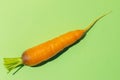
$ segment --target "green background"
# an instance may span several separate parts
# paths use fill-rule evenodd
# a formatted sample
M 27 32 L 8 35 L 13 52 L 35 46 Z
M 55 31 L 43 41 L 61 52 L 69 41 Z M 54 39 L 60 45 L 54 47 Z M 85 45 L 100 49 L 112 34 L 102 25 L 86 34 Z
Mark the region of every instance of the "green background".
M 0 0 L 0 80 L 120 80 L 120 25 L 120 1 L 118 0 Z M 110 11 L 108 10 L 112 10 L 112 13 L 108 15 L 99 21 L 88 33 L 84 40 L 73 46 L 56 59 L 42 66 L 36 67 L 30 67 L 26 66 L 24 67 L 18 72 L 14 75 L 11 74 L 15 71 L 14 69 L 11 73 L 7 74 L 7 70 L 4 68 L 3 63 L 3 58 L 6 57 L 20 57 L 24 50 L 25 50 L 33 46 L 48 40 L 57 36 L 63 33 L 71 30 L 84 28 L 95 18 L 103 14 L 104 13 Z

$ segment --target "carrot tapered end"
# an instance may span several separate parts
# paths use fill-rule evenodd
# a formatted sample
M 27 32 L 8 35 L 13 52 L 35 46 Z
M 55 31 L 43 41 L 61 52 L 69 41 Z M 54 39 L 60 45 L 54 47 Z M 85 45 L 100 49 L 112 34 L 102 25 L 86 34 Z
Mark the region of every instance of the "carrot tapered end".
M 4 58 L 4 65 L 8 71 L 8 73 L 12 70 L 22 65 L 23 65 L 22 60 L 20 57 L 18 58 Z
M 86 32 L 87 32 L 93 27 L 95 23 L 105 16 L 112 12 L 113 11 L 110 11 L 106 13 L 97 18 L 84 29 L 85 31 Z

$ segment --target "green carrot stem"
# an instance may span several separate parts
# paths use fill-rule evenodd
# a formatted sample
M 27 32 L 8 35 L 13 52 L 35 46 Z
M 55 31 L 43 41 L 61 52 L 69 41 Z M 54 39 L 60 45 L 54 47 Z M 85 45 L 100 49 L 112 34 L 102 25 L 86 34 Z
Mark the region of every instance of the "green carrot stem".
M 21 67 L 19 66 L 23 65 L 22 60 L 19 56 L 18 58 L 4 58 L 4 65 L 8 71 L 8 73 L 12 70 L 16 68 L 17 67 Z

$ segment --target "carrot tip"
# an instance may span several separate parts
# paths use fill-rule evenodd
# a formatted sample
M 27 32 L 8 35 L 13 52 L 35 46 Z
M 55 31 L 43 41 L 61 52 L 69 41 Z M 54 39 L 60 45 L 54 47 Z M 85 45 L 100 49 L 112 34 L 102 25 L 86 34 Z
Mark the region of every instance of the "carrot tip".
M 4 65 L 8 71 L 8 73 L 12 70 L 22 65 L 23 63 L 22 64 L 22 60 L 19 56 L 19 58 L 4 58 Z
M 112 12 L 113 11 L 110 11 L 106 13 L 97 18 L 84 29 L 85 31 L 86 32 L 87 32 L 92 28 L 95 23 L 105 16 Z

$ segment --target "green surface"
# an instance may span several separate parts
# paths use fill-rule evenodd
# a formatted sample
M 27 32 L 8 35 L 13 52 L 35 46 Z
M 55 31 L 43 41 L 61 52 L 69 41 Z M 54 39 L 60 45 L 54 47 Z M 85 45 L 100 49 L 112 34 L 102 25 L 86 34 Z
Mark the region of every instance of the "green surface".
M 0 80 L 120 80 L 120 35 L 119 37 L 120 31 L 120 7 L 119 5 L 120 1 L 118 0 L 18 0 L 0 0 Z M 95 18 L 112 9 L 112 13 L 108 15 L 98 22 L 88 33 L 84 40 L 73 46 L 56 59 L 44 65 L 37 67 L 29 67 L 25 66 L 18 72 L 14 75 L 11 74 L 15 71 L 14 69 L 11 73 L 7 74 L 7 70 L 4 68 L 3 63 L 3 58 L 6 57 L 20 57 L 23 52 L 27 49 L 33 46 L 48 40 L 63 33 L 71 30 L 83 28 L 88 24 Z

